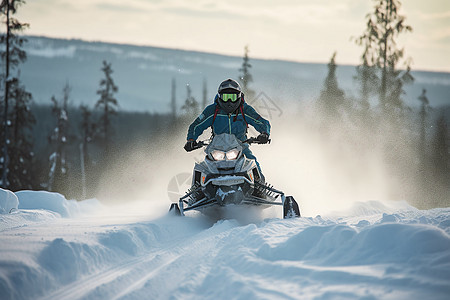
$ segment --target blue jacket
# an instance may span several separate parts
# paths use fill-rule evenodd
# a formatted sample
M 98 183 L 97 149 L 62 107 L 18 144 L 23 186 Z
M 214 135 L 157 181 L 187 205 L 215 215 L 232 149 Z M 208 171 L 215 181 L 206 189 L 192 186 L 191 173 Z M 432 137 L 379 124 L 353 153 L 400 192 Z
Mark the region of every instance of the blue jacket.
M 213 124 L 214 115 L 216 111 L 216 107 L 219 107 L 216 96 L 214 103 L 206 107 L 202 113 L 189 127 L 187 137 L 188 140 L 195 140 L 208 128 L 212 126 L 213 130 L 213 134 L 229 133 L 235 135 L 239 140 L 244 141 L 247 139 L 247 124 L 251 125 L 260 133 L 267 132 L 270 136 L 270 123 L 258 114 L 254 108 L 244 102 L 243 105 L 243 112 L 245 116 L 245 120 L 239 108 L 238 110 L 238 114 L 228 114 L 219 108 L 219 109 Z

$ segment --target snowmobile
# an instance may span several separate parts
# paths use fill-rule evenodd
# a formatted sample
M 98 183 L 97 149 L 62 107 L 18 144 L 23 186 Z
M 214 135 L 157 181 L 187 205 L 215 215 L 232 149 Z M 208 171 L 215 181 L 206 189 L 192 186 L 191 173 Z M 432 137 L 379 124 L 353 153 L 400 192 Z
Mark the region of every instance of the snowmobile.
M 265 208 L 276 205 L 283 206 L 283 218 L 295 218 L 301 216 L 298 204 L 292 196 L 287 196 L 281 191 L 266 183 L 258 168 L 254 159 L 249 159 L 244 156 L 243 151 L 248 144 L 259 143 L 257 139 L 252 137 L 243 142 L 239 140 L 232 134 L 223 133 L 214 136 L 209 144 L 203 141 L 198 143 L 196 149 L 206 146 L 205 151 L 206 155 L 204 161 L 195 164 L 192 179 L 192 184 L 184 196 L 180 198 L 178 203 L 172 203 L 169 212 L 176 215 L 184 216 L 185 212 L 192 210 L 203 211 L 212 207 L 223 207 L 231 205 L 251 205 Z

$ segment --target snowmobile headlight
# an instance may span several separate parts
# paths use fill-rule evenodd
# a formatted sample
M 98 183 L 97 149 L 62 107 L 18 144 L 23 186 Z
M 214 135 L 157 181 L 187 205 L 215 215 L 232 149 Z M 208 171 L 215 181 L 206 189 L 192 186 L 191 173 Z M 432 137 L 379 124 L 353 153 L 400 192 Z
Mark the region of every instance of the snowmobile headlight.
M 211 154 L 214 159 L 214 160 L 219 161 L 224 160 L 225 158 L 225 153 L 221 151 L 215 150 L 211 152 Z
M 233 160 L 237 159 L 238 155 L 239 155 L 239 151 L 236 149 L 231 149 L 233 150 L 229 150 L 226 154 L 227 161 L 228 160 Z

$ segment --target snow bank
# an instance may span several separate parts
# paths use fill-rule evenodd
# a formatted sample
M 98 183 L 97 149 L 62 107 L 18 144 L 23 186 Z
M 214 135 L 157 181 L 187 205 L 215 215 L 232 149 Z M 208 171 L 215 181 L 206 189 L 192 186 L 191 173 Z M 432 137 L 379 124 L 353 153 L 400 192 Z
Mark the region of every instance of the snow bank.
M 76 206 L 71 203 L 62 195 L 58 193 L 54 193 L 45 191 L 20 191 L 15 193 L 19 200 L 19 209 L 44 209 L 55 212 L 59 213 L 62 217 L 69 217 L 74 210 L 76 210 Z
M 58 213 L 63 217 L 71 217 L 87 213 L 101 209 L 102 207 L 101 203 L 96 199 L 90 199 L 81 201 L 73 200 L 67 200 L 62 194 L 44 191 L 20 191 L 15 193 L 19 200 L 19 209 L 43 209 Z
M 41 191 L 21 191 L 14 193 L 8 190 L 0 189 L 0 232 L 6 230 L 25 226 L 50 223 L 58 219 L 70 217 L 86 216 L 96 214 L 104 210 L 104 208 L 97 199 L 91 199 L 78 202 L 75 200 L 66 200 L 64 196 L 60 194 Z
M 85 200 L 81 202 L 74 200 L 67 200 L 62 194 L 44 191 L 19 191 L 15 193 L 8 190 L 2 189 L 0 187 L 0 214 L 6 214 L 18 209 L 31 210 L 46 210 L 57 213 L 63 217 L 69 217 L 77 215 L 81 213 L 86 213 L 100 208 L 101 204 L 98 200 L 94 199 Z
M 4 214 L 9 213 L 13 210 L 18 208 L 19 202 L 17 196 L 12 192 L 11 191 L 0 188 L 0 214 Z
M 311 226 L 290 237 L 285 241 L 273 247 L 268 246 L 262 247 L 258 253 L 261 257 L 273 261 L 283 260 L 296 261 L 306 261 L 313 264 L 331 266 L 351 266 L 396 263 L 407 263 L 414 260 L 423 264 L 439 261 L 450 266 L 450 238 L 442 229 L 420 224 L 381 223 L 364 228 L 360 231 L 348 225 Z
M 19 201 L 14 193 L 10 191 L 0 188 L 0 214 L 5 214 L 9 213 L 15 209 L 17 209 L 19 205 Z

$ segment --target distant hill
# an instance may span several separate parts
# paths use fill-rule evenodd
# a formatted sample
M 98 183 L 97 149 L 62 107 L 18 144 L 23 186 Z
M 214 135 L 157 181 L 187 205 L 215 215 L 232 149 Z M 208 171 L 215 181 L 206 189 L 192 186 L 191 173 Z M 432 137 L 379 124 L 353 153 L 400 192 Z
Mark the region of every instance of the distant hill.
M 242 61 L 242 57 L 237 57 L 181 50 L 86 41 L 58 39 L 30 36 L 25 47 L 29 58 L 21 67 L 21 78 L 37 103 L 49 103 L 52 95 L 61 97 L 63 85 L 67 82 L 72 86 L 71 103 L 76 106 L 81 103 L 93 105 L 99 97 L 96 93 L 102 76 L 101 69 L 103 59 L 111 62 L 114 71 L 113 76 L 119 88 L 117 96 L 122 110 L 133 111 L 168 112 L 171 95 L 171 80 L 175 77 L 177 86 L 176 91 L 177 103 L 180 108 L 186 96 L 186 84 L 190 85 L 194 97 L 201 103 L 202 97 L 203 81 L 207 80 L 208 101 L 212 101 L 219 83 L 227 77 L 237 78 Z M 275 60 L 251 59 L 253 82 L 251 87 L 258 93 L 263 92 L 272 99 L 278 101 L 300 101 L 314 99 L 318 96 L 327 72 L 327 64 L 314 64 Z M 421 94 L 422 88 L 426 88 L 432 106 L 440 106 L 450 103 L 450 73 L 441 73 L 416 71 L 412 73 L 416 79 L 414 84 L 406 88 L 407 92 L 405 98 L 408 104 L 415 106 L 419 104 L 417 97 Z M 358 93 L 353 81 L 354 66 L 338 66 L 338 82 L 348 95 Z M 339 52 L 336 59 L 339 63 Z

